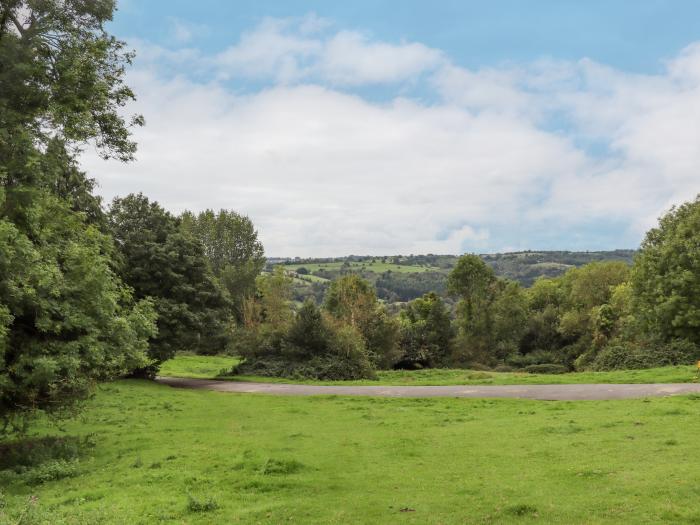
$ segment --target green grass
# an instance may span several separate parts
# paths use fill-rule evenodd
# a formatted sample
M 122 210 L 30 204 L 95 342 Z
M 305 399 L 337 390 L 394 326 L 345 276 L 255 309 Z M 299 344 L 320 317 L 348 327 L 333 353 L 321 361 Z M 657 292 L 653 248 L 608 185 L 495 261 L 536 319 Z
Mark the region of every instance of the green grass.
M 238 358 L 227 356 L 202 356 L 191 354 L 180 353 L 174 358 L 167 361 L 162 364 L 158 374 L 163 376 L 197 378 L 214 378 L 220 374 L 223 370 L 229 370 L 240 361 Z
M 442 271 L 440 268 L 428 266 L 408 265 L 402 265 L 390 263 L 384 263 L 379 260 L 373 260 L 364 262 L 355 262 L 349 263 L 352 270 L 357 271 L 363 270 L 376 273 L 383 273 L 389 271 L 400 273 L 411 273 L 431 271 L 437 272 Z M 295 271 L 300 268 L 304 267 L 311 272 L 315 272 L 321 269 L 331 271 L 336 271 L 340 270 L 344 263 L 340 262 L 327 262 L 329 263 L 289 264 L 285 264 L 284 267 L 289 270 Z
M 219 376 L 223 368 L 229 370 L 239 361 L 234 357 L 216 356 L 179 355 L 163 364 L 159 375 L 177 377 L 206 378 L 215 378 L 239 381 L 255 381 L 284 383 L 297 382 L 312 384 L 375 385 L 490 385 L 547 384 L 624 383 L 676 383 L 693 382 L 698 370 L 692 366 L 676 366 L 651 369 L 601 372 L 580 372 L 565 374 L 541 374 L 486 372 L 460 369 L 429 369 L 414 371 L 378 371 L 378 380 L 342 381 L 292 381 L 287 379 L 252 376 Z
M 102 524 L 199 523 L 448 524 L 520 523 L 601 524 L 638 523 L 700 523 L 697 438 L 700 433 L 700 395 L 658 399 L 593 402 L 541 402 L 524 400 L 402 399 L 335 397 L 282 397 L 181 390 L 132 379 L 103 386 L 80 419 L 64 424 L 67 435 L 91 435 L 95 444 L 64 479 L 27 483 L 37 477 L 0 471 L 0 523 Z M 34 427 L 37 434 L 62 434 L 55 428 L 42 423 Z

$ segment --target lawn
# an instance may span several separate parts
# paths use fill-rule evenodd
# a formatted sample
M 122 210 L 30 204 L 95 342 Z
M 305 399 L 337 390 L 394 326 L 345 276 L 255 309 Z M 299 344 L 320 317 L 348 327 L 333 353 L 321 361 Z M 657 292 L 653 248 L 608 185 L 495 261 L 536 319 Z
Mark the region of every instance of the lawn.
M 443 524 L 524 523 L 700 523 L 700 458 L 696 449 L 700 429 L 700 396 L 597 402 L 542 402 L 523 400 L 432 399 L 388 399 L 340 397 L 284 397 L 180 390 L 132 379 L 103 386 L 80 419 L 65 423 L 63 432 L 43 422 L 34 427 L 35 434 L 90 436 L 94 446 L 68 468 L 48 465 L 19 474 L 7 469 L 0 472 L 0 522 L 68 524 L 205 523 Z M 55 480 L 62 473 L 72 476 Z
M 693 381 L 697 375 L 697 368 L 693 366 L 675 366 L 642 370 L 634 370 L 599 372 L 580 372 L 564 374 L 541 374 L 488 372 L 458 369 L 429 369 L 414 371 L 378 371 L 378 380 L 342 381 L 292 381 L 287 379 L 252 376 L 231 376 L 222 372 L 230 369 L 240 361 L 236 358 L 225 356 L 202 356 L 181 354 L 163 364 L 159 375 L 175 377 L 215 378 L 240 381 L 291 382 L 314 384 L 373 385 L 507 385 L 530 384 L 575 384 L 598 383 L 681 383 Z

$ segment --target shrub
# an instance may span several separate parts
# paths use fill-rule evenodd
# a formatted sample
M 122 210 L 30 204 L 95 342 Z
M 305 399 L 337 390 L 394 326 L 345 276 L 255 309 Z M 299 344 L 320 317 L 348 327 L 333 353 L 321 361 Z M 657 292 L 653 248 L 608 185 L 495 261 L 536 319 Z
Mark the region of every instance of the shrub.
M 304 465 L 298 461 L 294 460 L 278 460 L 270 457 L 262 466 L 260 470 L 261 474 L 266 475 L 285 475 L 297 473 L 304 468 Z
M 541 364 L 537 364 L 526 366 L 524 369 L 526 372 L 534 374 L 561 374 L 569 372 L 568 368 L 562 365 L 553 363 L 543 363 Z
M 337 380 L 375 378 L 373 365 L 363 338 L 356 329 L 333 319 L 327 319 L 313 303 L 306 302 L 286 332 L 268 330 L 263 328 L 253 331 L 243 341 L 248 346 L 241 354 L 246 360 L 232 370 L 237 374 L 245 374 L 304 379 Z
M 219 505 L 213 498 L 209 497 L 205 499 L 200 499 L 188 493 L 188 497 L 187 510 L 190 512 L 197 512 L 197 513 L 214 511 L 218 509 Z
M 79 463 L 77 459 L 68 461 L 60 460 L 50 461 L 42 464 L 28 471 L 23 478 L 28 485 L 36 485 L 58 480 L 77 476 L 79 472 L 78 467 Z
M 631 342 L 619 342 L 606 347 L 596 356 L 591 365 L 591 370 L 607 370 L 640 369 L 677 365 L 690 364 L 700 359 L 700 348 L 695 344 L 686 340 L 675 340 L 665 344 L 656 342 L 635 343 Z

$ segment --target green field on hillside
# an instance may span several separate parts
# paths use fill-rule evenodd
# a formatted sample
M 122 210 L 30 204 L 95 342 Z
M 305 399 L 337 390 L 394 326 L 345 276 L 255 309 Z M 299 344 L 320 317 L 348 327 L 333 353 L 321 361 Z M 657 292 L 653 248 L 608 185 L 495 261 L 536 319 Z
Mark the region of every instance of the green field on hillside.
M 383 273 L 389 271 L 401 273 L 411 273 L 431 271 L 436 272 L 442 271 L 436 267 L 424 265 L 405 265 L 382 262 L 380 258 L 376 260 L 357 262 L 348 262 L 347 265 L 353 271 L 364 271 L 376 273 Z M 288 270 L 296 271 L 300 268 L 305 268 L 310 272 L 315 272 L 319 270 L 336 271 L 340 270 L 346 262 L 328 262 L 326 263 L 308 263 L 301 264 L 293 263 L 284 265 Z
M 450 524 L 517 523 L 700 523 L 697 437 L 700 432 L 700 396 L 642 400 L 591 402 L 543 402 L 520 400 L 431 399 L 389 399 L 338 397 L 282 397 L 181 390 L 133 379 L 102 386 L 83 416 L 58 428 L 42 423 L 35 427 L 35 435 L 90 436 L 91 445 L 80 457 L 24 470 L 10 467 L 5 455 L 0 473 L 0 522 L 61 524 L 204 523 Z
M 336 381 L 300 381 L 281 378 L 253 376 L 235 376 L 225 373 L 239 362 L 238 358 L 223 356 L 202 356 L 181 354 L 164 363 L 159 374 L 163 376 L 201 378 L 215 378 L 239 381 L 254 381 L 286 383 L 361 385 L 505 385 L 532 384 L 579 384 L 602 383 L 684 383 L 696 380 L 698 372 L 694 366 L 676 366 L 639 370 L 628 370 L 597 372 L 579 372 L 564 374 L 533 374 L 521 372 L 498 372 L 457 369 L 428 369 L 412 371 L 400 370 L 390 370 L 378 371 L 376 380 Z

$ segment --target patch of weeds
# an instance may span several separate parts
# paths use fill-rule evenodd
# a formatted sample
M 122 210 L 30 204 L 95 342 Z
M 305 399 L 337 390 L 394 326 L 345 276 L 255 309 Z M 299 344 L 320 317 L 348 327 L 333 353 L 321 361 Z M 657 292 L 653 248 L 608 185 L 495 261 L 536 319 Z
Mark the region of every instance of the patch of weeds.
M 675 446 L 679 444 L 677 440 L 673 439 L 669 439 L 669 440 L 664 441 L 664 445 L 669 446 Z
M 104 498 L 104 494 L 98 493 L 86 493 L 85 495 L 70 498 L 63 500 L 60 504 L 64 506 L 73 505 L 78 505 L 90 502 L 97 501 Z
M 474 373 L 470 373 L 466 375 L 466 378 L 470 380 L 477 380 L 492 379 L 493 377 L 492 375 L 487 373 L 481 372 L 476 372 Z
M 143 466 L 143 462 L 140 456 L 138 456 L 134 461 L 131 466 L 133 468 L 140 468 Z
M 596 479 L 604 477 L 610 475 L 610 473 L 597 469 L 587 470 L 578 472 L 575 474 L 579 477 L 587 479 Z
M 570 424 L 567 426 L 555 427 L 549 426 L 551 427 L 545 427 L 541 430 L 545 433 L 552 434 L 573 434 L 583 432 L 585 428 L 575 425 Z
M 219 509 L 219 504 L 211 497 L 201 499 L 196 497 L 191 494 L 188 494 L 188 498 L 187 509 L 189 512 L 198 513 L 209 512 Z
M 516 504 L 518 505 L 513 505 L 506 508 L 505 511 L 509 515 L 522 517 L 527 516 L 536 516 L 538 512 L 537 508 L 531 505 L 527 504 Z
M 34 467 L 51 460 L 71 460 L 76 459 L 85 454 L 87 450 L 94 448 L 96 444 L 95 434 L 90 434 L 81 438 L 76 436 L 62 437 L 47 437 L 26 439 L 4 443 L 0 443 L 0 470 L 11 469 L 20 472 L 27 468 Z
M 690 414 L 687 411 L 679 409 L 670 409 L 665 411 L 661 412 L 661 415 L 666 416 L 671 416 L 686 415 Z
M 296 473 L 305 468 L 303 464 L 295 460 L 281 460 L 272 458 L 268 458 L 261 468 L 260 473 L 264 475 L 287 475 Z
M 160 462 L 154 462 L 148 467 L 151 469 L 160 469 L 162 466 Z
M 177 459 L 177 456 L 175 455 L 170 455 L 165 458 L 166 461 L 169 461 Z
M 287 483 L 274 482 L 258 479 L 256 480 L 247 481 L 239 485 L 240 490 L 258 493 L 269 493 L 293 487 Z
M 68 461 L 64 460 L 57 460 L 44 463 L 28 471 L 24 476 L 24 481 L 29 485 L 37 485 L 49 482 L 77 476 L 79 472 L 78 468 L 79 464 L 78 459 Z

